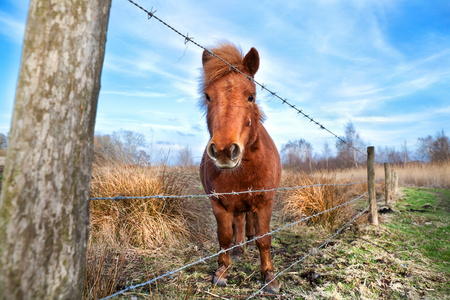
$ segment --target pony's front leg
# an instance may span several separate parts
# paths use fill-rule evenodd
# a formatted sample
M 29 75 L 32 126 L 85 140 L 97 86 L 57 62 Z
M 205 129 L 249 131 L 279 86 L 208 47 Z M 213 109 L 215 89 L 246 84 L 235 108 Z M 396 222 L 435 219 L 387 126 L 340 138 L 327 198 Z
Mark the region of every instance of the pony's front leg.
M 217 234 L 219 242 L 220 250 L 229 249 L 231 246 L 233 235 L 233 230 L 232 226 L 233 222 L 233 214 L 229 212 L 215 199 L 211 199 L 212 208 L 217 222 Z M 219 254 L 218 259 L 218 268 L 215 273 L 213 280 L 213 284 L 217 284 L 217 286 L 226 286 L 227 282 L 227 271 L 230 264 L 230 251 L 226 251 Z
M 233 226 L 233 228 L 235 240 L 234 244 L 237 245 L 241 244 L 245 242 L 245 213 L 234 213 Z M 245 251 L 245 246 L 238 246 L 240 247 L 236 247 L 231 250 L 231 255 L 233 259 L 240 260 Z
M 265 284 L 269 283 L 265 290 L 270 293 L 277 293 L 279 290 L 279 283 L 274 277 L 273 271 L 274 271 L 270 252 L 271 242 L 271 238 L 270 234 L 265 236 L 257 239 L 256 244 L 259 250 L 260 254 L 260 270 Z M 265 207 L 254 212 L 254 218 L 256 233 L 258 237 L 262 236 L 269 232 L 270 232 L 270 222 L 272 211 L 272 204 Z
M 253 212 L 247 212 L 246 215 L 246 232 L 247 240 L 250 240 L 254 238 L 255 236 L 255 232 L 254 217 Z

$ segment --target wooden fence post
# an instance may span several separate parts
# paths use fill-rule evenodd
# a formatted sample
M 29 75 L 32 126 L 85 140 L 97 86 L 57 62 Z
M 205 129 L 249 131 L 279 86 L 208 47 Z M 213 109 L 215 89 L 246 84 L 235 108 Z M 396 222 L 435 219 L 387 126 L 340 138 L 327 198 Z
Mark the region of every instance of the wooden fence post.
M 13 114 L 0 203 L 0 299 L 81 299 L 83 288 L 84 268 L 89 231 L 89 208 L 90 182 L 92 165 L 94 129 L 111 0 L 63 1 L 31 0 L 29 8 Z
M 395 200 L 396 194 L 398 191 L 398 173 L 394 172 L 393 187 L 392 186 L 393 194 L 393 200 Z
M 390 199 L 393 200 L 394 198 L 393 194 L 394 182 L 394 169 L 391 169 L 390 176 Z
M 370 221 L 372 225 L 374 225 L 378 226 L 378 218 L 375 188 L 375 170 L 374 163 L 375 161 L 374 148 L 373 146 L 369 146 L 368 148 L 367 146 L 367 161 L 368 183 L 368 192 L 369 196 L 370 214 L 369 221 Z
M 391 182 L 390 177 L 390 170 L 389 168 L 390 164 L 388 163 L 384 163 L 385 179 L 385 204 L 387 205 L 389 201 L 390 193 L 390 186 Z

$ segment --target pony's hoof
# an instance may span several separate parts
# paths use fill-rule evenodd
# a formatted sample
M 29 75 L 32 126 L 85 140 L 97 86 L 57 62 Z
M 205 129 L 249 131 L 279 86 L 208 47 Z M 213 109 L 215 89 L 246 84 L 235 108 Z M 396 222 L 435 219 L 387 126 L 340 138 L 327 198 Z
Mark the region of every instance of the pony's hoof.
M 219 287 L 223 287 L 227 285 L 227 267 L 226 267 L 223 265 L 219 267 L 215 273 L 215 275 L 213 278 L 213 284 L 219 286 Z
M 274 276 L 272 272 L 268 272 L 265 276 L 264 280 L 265 284 L 269 283 L 264 289 L 264 291 L 270 294 L 276 294 L 278 293 L 280 288 L 279 285 L 278 281 L 275 279 L 274 280 Z
M 216 285 L 220 287 L 225 287 L 227 284 L 227 280 L 226 278 L 222 278 L 215 276 L 214 275 L 213 281 L 213 285 Z

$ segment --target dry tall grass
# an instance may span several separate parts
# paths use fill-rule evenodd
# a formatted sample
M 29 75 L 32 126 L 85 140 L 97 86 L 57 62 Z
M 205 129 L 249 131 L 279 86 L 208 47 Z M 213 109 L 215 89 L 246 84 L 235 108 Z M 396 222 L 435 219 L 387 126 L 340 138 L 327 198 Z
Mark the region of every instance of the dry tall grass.
M 185 244 L 192 241 L 200 243 L 211 238 L 213 232 L 207 224 L 209 218 L 204 215 L 204 203 L 192 198 L 155 198 L 153 199 L 135 199 L 115 201 L 107 200 L 99 200 L 91 201 L 90 209 L 91 219 L 91 227 L 86 262 L 84 289 L 84 299 L 97 299 L 111 294 L 122 284 L 123 277 L 128 277 L 134 270 L 127 270 L 129 262 L 135 258 L 157 253 L 161 255 L 171 248 L 180 248 Z M 95 162 L 93 166 L 91 185 L 91 197 L 138 196 L 165 195 L 179 195 L 192 194 L 196 182 L 195 173 L 190 169 L 185 168 L 169 167 L 165 165 L 155 166 L 131 165 L 113 158 L 102 157 Z
M 399 186 L 412 186 L 434 188 L 441 188 L 450 189 L 450 161 L 437 164 L 411 163 L 407 164 L 406 166 L 402 165 L 393 167 L 399 178 Z
M 351 200 L 356 195 L 364 194 L 367 188 L 367 184 L 360 184 L 348 186 L 338 186 L 330 184 L 347 183 L 342 180 L 338 180 L 325 174 L 321 174 L 309 175 L 305 173 L 286 173 L 284 176 L 284 182 L 292 186 L 304 185 L 327 184 L 324 186 L 315 186 L 292 190 L 287 193 L 286 197 L 283 197 L 282 213 L 289 219 L 298 219 L 302 217 L 310 216 L 337 206 Z M 308 222 L 312 224 L 318 224 L 330 229 L 334 228 L 350 217 L 354 210 L 352 205 L 346 205 L 333 210 L 310 219 Z
M 83 299 L 101 299 L 114 293 L 120 281 L 124 271 L 126 262 L 126 249 L 110 249 L 107 244 L 95 243 L 89 243 L 86 259 L 83 295 Z
M 201 228 L 205 228 L 200 217 L 202 209 L 196 205 L 196 202 L 186 198 L 177 199 L 169 198 L 163 199 L 155 198 L 153 199 L 134 199 L 111 202 L 110 200 L 97 200 L 91 202 L 91 239 L 99 239 L 114 248 L 122 247 L 124 241 L 128 241 L 130 247 L 136 249 L 155 249 L 165 244 L 175 244 L 188 238 L 201 237 Z M 184 178 L 189 175 L 182 170 L 165 166 L 153 167 L 137 165 L 129 165 L 112 160 L 108 160 L 93 164 L 91 187 L 91 197 L 135 196 L 149 196 L 158 194 L 181 195 L 186 194 L 190 183 L 188 178 Z
M 437 164 L 427 164 L 420 162 L 415 162 L 397 165 L 391 165 L 390 168 L 392 169 L 398 174 L 400 186 L 412 186 L 434 188 L 450 188 L 450 161 Z M 324 172 L 330 176 L 334 176 L 336 180 L 353 181 L 362 181 L 367 180 L 367 169 L 364 167 L 356 169 L 355 168 L 349 169 L 325 171 L 320 171 L 313 174 L 313 176 L 321 176 Z M 376 164 L 375 166 L 376 182 L 384 182 L 384 165 Z

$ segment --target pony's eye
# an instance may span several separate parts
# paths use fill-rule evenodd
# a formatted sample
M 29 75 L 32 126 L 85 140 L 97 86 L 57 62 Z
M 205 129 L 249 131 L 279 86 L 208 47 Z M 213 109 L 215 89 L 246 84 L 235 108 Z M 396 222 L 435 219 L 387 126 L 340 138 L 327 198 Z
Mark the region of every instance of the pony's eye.
M 205 93 L 205 97 L 208 102 L 211 101 L 211 100 L 208 94 Z
M 254 100 L 254 96 L 252 95 L 251 95 L 248 97 L 248 101 L 251 102 L 255 101 Z

